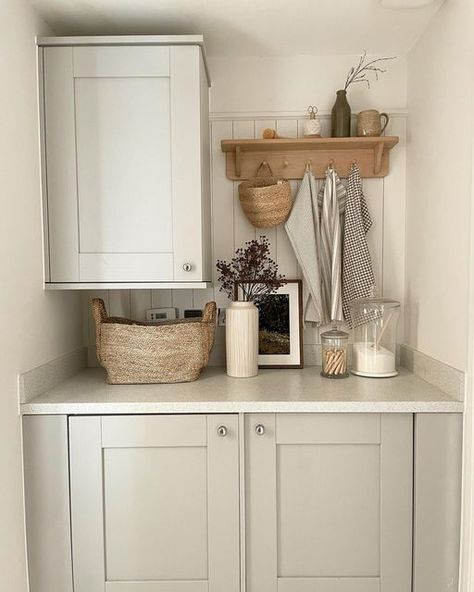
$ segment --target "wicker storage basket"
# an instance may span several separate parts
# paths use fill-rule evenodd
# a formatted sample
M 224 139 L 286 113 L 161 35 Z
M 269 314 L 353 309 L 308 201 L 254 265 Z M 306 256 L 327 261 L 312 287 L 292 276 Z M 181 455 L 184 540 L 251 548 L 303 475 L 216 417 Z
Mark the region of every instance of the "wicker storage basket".
M 216 303 L 212 302 L 206 304 L 202 319 L 188 319 L 163 322 L 157 325 L 138 322 L 118 317 L 108 317 L 104 303 L 101 299 L 92 299 L 92 310 L 96 328 L 96 338 L 97 356 L 100 363 L 107 371 L 107 383 L 112 384 L 136 384 L 184 382 L 196 380 L 207 365 L 214 340 L 216 321 Z
M 242 209 L 250 222 L 257 228 L 270 228 L 276 226 L 285 222 L 289 215 L 292 205 L 292 197 L 290 183 L 286 180 L 278 179 L 273 176 L 271 169 L 267 164 L 262 163 L 258 169 L 256 177 L 243 182 L 239 186 L 239 197 Z M 260 171 L 266 167 L 272 176 L 259 176 Z

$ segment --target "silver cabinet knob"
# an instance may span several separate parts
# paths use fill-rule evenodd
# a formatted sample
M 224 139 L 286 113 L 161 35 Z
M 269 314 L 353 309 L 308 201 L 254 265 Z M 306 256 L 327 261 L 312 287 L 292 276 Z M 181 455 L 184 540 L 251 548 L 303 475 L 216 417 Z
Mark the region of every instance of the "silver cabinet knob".
M 260 424 L 259 424 L 255 427 L 255 431 L 258 436 L 261 436 L 265 434 L 265 429 L 264 425 Z
M 226 426 L 222 425 L 217 428 L 217 432 L 219 436 L 224 437 L 226 436 L 228 431 Z
M 183 270 L 186 272 L 190 272 L 192 269 L 192 264 L 190 263 L 184 263 L 183 266 Z

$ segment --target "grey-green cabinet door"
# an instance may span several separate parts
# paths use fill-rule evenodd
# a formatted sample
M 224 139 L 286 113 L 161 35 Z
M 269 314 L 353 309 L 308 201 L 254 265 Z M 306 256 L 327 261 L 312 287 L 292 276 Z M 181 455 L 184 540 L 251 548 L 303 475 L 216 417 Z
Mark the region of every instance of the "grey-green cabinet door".
M 267 414 L 247 416 L 245 425 L 246 483 L 245 487 L 246 527 L 245 547 L 247 592 L 407 592 L 411 591 L 412 531 L 412 494 L 413 420 L 411 414 Z
M 69 420 L 70 444 L 72 548 L 75 592 L 238 592 L 240 587 L 239 486 L 238 418 L 234 415 L 179 415 L 175 416 L 129 416 L 73 417 Z

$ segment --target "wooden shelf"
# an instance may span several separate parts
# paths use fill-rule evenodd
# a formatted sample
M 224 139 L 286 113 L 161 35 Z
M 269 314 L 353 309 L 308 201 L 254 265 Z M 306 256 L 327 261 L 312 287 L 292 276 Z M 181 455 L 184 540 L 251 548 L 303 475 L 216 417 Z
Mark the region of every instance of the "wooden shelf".
M 221 147 L 226 156 L 226 174 L 230 180 L 241 180 L 254 177 L 260 164 L 265 161 L 269 164 L 275 176 L 281 176 L 288 179 L 299 179 L 303 177 L 308 162 L 310 162 L 316 177 L 323 179 L 328 165 L 332 162 L 340 177 L 348 177 L 353 161 L 357 161 L 363 178 L 384 177 L 389 173 L 389 152 L 398 142 L 400 138 L 393 136 L 380 137 L 322 138 L 237 140 L 222 140 Z

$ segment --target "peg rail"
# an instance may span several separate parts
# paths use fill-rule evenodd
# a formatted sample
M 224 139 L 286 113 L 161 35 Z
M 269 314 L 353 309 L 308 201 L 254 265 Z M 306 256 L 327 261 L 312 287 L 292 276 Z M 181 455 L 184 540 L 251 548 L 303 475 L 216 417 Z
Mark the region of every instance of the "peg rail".
M 226 175 L 231 180 L 242 180 L 254 177 L 259 166 L 263 161 L 269 164 L 275 176 L 279 176 L 289 179 L 302 179 L 307 166 L 310 163 L 316 178 L 324 179 L 327 166 L 332 164 L 337 171 L 340 177 L 348 177 L 353 161 L 358 163 L 362 178 L 385 177 L 389 172 L 389 152 L 398 142 L 400 138 L 393 136 L 371 137 L 332 138 L 270 139 L 222 140 L 221 147 L 226 156 Z

